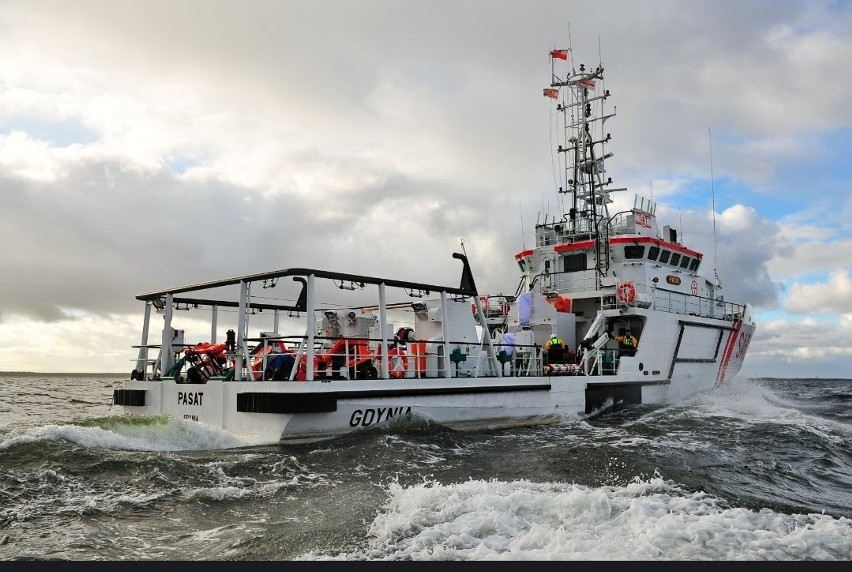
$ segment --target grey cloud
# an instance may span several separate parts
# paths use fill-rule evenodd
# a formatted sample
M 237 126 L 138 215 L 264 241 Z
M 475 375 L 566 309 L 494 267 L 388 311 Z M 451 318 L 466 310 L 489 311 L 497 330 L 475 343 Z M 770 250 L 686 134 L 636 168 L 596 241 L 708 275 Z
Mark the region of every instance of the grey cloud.
M 599 40 L 618 114 L 611 128 L 618 147 L 612 171 L 670 171 L 686 177 L 707 177 L 706 130 L 712 124 L 719 137 L 796 132 L 785 114 L 754 115 L 756 101 L 791 88 L 789 62 L 763 40 L 776 25 L 795 17 L 807 29 L 848 27 L 849 15 L 841 9 L 833 23 L 808 3 L 695 2 L 685 11 L 680 1 L 588 3 L 567 7 L 561 2 L 195 2 L 80 3 L 43 3 L 39 10 L 12 3 L 19 27 L 0 19 L 12 39 L 37 25 L 53 35 L 55 54 L 76 65 L 90 64 L 115 71 L 115 83 L 188 90 L 211 108 L 234 110 L 254 126 L 267 124 L 271 133 L 314 138 L 301 143 L 314 151 L 283 156 L 288 169 L 322 169 L 326 160 L 353 173 L 372 172 L 377 180 L 321 199 L 322 187 L 302 196 L 283 186 L 270 194 L 222 182 L 185 182 L 166 171 L 140 174 L 106 162 L 89 162 L 70 169 L 57 186 L 4 176 L 0 236 L 5 243 L 25 246 L 0 254 L 9 277 L 0 287 L 4 314 L 19 312 L 55 320 L 64 306 L 99 312 L 126 311 L 136 291 L 193 280 L 287 266 L 330 266 L 349 271 L 456 280 L 455 265 L 444 261 L 463 236 L 473 251 L 482 287 L 510 292 L 517 282 L 512 255 L 521 249 L 519 203 L 529 229 L 537 209 L 554 190 L 547 126 L 548 108 L 539 95 L 548 78 L 547 50 L 571 39 L 578 61 L 597 63 Z M 775 253 L 773 224 L 755 218 L 753 227 L 719 236 L 719 271 L 727 297 L 772 307 L 777 297 L 765 264 Z M 388 153 L 405 142 L 426 142 L 394 166 L 353 151 L 345 156 L 328 156 L 349 144 Z M 412 99 L 398 118 L 377 95 L 382 84 L 400 85 Z M 720 159 L 717 175 L 745 179 L 747 167 Z M 707 261 L 713 249 L 705 218 L 700 245 Z M 833 90 L 849 96 L 851 83 L 838 77 Z M 848 125 L 849 117 L 825 107 L 822 118 L 837 115 L 839 125 Z M 744 80 L 733 90 L 728 82 L 740 73 Z M 485 249 L 502 254 L 500 260 L 486 259 Z M 435 167 L 433 172 L 417 172 L 419 163 Z

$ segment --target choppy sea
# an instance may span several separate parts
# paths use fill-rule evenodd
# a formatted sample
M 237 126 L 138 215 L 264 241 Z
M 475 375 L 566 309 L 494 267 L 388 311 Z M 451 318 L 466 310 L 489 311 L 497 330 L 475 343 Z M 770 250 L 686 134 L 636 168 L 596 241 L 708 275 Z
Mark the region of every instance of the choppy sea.
M 852 379 L 734 379 L 729 385 L 673 406 L 635 406 L 545 427 L 461 433 L 429 423 L 413 421 L 311 445 L 255 444 L 190 421 L 123 417 L 110 407 L 112 392 L 121 375 L 0 374 L 0 560 L 147 561 L 316 561 L 635 560 L 840 561 L 852 559 Z

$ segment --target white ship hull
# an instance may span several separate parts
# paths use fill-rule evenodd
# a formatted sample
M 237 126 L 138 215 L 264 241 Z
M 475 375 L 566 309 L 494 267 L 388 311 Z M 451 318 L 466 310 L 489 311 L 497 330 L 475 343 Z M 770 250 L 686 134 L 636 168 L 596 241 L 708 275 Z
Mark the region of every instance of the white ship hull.
M 564 140 L 556 150 L 565 162 L 559 204 L 568 210 L 536 221 L 534 246 L 514 255 L 522 280 L 512 295 L 484 296 L 478 291 L 465 254 L 452 255 L 464 263 L 460 286 L 454 287 L 301 268 L 280 270 L 167 289 L 136 296 L 145 303 L 145 317 L 135 370 L 114 393 L 114 404 L 131 414 L 161 415 L 191 420 L 259 441 L 294 441 L 328 438 L 413 417 L 460 429 L 491 428 L 550 422 L 592 414 L 615 405 L 674 403 L 690 395 L 718 387 L 739 372 L 755 327 L 752 306 L 724 300 L 719 280 L 702 276 L 703 254 L 684 246 L 670 226 L 657 227 L 655 202 L 636 195 L 633 207 L 610 213 L 614 190 L 604 167 L 610 137 L 602 123 L 616 114 L 603 110 L 610 91 L 597 92 L 604 68 L 567 65 L 560 75 L 556 60 L 566 61 L 568 50 L 554 50 L 551 87 L 545 90 L 563 119 Z M 175 328 L 180 310 L 202 310 L 211 321 L 207 334 L 193 336 L 199 343 L 186 343 L 185 330 Z M 153 309 L 162 314 L 164 326 L 153 344 L 147 339 Z M 260 312 L 275 313 L 270 332 L 248 325 Z M 232 314 L 225 342 L 220 344 L 219 310 Z M 284 327 L 278 319 L 295 317 L 300 323 Z
M 698 320 L 706 330 L 719 332 L 721 342 L 714 358 L 696 358 L 694 349 L 682 345 L 679 354 L 674 354 L 682 316 L 662 313 L 656 317 L 670 334 L 655 342 L 648 340 L 635 356 L 619 358 L 617 374 L 596 376 L 570 375 L 458 378 L 412 378 L 365 380 L 261 381 L 209 381 L 205 384 L 176 383 L 173 379 L 154 381 L 127 380 L 116 391 L 123 394 L 121 400 L 144 400 L 144 406 L 122 405 L 125 413 L 145 415 L 168 415 L 173 418 L 191 420 L 247 438 L 253 442 L 295 442 L 328 439 L 356 431 L 416 418 L 461 430 L 476 430 L 551 423 L 588 416 L 618 405 L 674 403 L 698 392 L 712 390 L 734 376 L 740 369 L 754 326 L 715 320 Z

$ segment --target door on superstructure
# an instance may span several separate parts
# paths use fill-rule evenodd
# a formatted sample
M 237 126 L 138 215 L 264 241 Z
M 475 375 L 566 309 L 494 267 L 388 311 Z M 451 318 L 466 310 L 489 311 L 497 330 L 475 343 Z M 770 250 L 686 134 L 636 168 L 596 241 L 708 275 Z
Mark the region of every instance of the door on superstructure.
M 542 273 L 541 275 L 542 283 L 541 287 L 543 291 L 551 291 L 555 290 L 556 284 L 556 270 L 554 257 L 551 255 L 542 256 Z

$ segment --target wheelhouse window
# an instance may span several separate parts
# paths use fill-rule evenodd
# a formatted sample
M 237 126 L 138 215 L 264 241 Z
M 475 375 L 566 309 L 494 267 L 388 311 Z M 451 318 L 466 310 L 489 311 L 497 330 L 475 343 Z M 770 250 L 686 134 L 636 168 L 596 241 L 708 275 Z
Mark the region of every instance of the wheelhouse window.
M 700 263 L 700 260 L 697 258 L 693 259 L 692 260 L 689 268 L 692 272 L 697 271 Z
M 680 264 L 680 268 L 687 269 L 690 263 L 691 259 L 690 257 L 686 256 L 684 256 L 681 261 Z
M 645 249 L 643 245 L 625 245 L 624 251 L 625 259 L 640 259 L 644 257 L 644 253 Z
M 648 252 L 648 257 L 647 255 L 648 260 L 653 261 L 657 260 L 658 255 L 659 257 L 660 250 L 659 246 L 655 245 L 653 245 L 649 247 Z
M 670 262 L 673 266 L 677 266 L 679 263 L 681 258 L 681 254 L 679 253 L 672 253 L 671 257 Z
M 671 251 L 666 250 L 661 250 L 659 261 L 662 263 L 668 263 L 669 259 L 671 255 Z
M 587 259 L 585 251 L 584 252 L 567 255 L 563 257 L 563 268 L 564 272 L 574 272 L 587 270 Z

